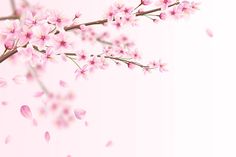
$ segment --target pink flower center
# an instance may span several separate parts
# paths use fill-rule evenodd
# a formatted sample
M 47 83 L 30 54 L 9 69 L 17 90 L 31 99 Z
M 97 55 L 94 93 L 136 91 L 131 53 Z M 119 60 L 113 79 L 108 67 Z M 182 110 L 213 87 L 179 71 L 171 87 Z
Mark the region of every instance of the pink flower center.
M 57 18 L 56 21 L 57 23 L 61 23 L 62 21 L 62 19 L 61 18 Z
M 40 39 L 44 41 L 45 39 L 46 41 L 46 36 L 45 35 L 41 35 Z
M 60 43 L 60 46 L 65 47 L 66 47 L 66 43 L 63 39 Z

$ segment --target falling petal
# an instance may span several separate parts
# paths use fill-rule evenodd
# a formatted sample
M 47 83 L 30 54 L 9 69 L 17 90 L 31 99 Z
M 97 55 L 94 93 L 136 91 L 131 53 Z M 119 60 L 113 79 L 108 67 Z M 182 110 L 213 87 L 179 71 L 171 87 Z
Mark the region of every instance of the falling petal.
M 11 136 L 9 135 L 5 137 L 5 142 L 3 143 L 8 144 L 9 144 L 9 143 L 11 140 Z
M 86 120 L 84 123 L 87 128 L 88 126 L 88 122 Z
M 38 97 L 36 98 L 43 96 L 44 94 L 44 92 L 42 91 L 38 91 L 40 92 L 36 92 L 34 95 L 34 97 Z
M 111 147 L 113 144 L 114 143 L 110 140 L 108 141 L 107 142 L 105 146 L 107 147 Z
M 82 109 L 77 109 L 75 110 L 74 111 L 75 117 L 80 120 L 82 120 L 85 116 L 86 115 L 86 111 Z
M 212 30 L 208 28 L 206 30 L 207 35 L 212 38 L 214 36 Z
M 5 106 L 9 104 L 5 101 L 2 101 L 1 104 L 3 106 Z
M 59 84 L 61 87 L 66 87 L 67 85 L 67 83 L 65 81 L 61 80 L 60 79 Z
M 22 84 L 26 82 L 27 80 L 28 79 L 24 76 L 20 75 L 17 75 L 12 79 L 14 83 L 18 84 Z
M 36 126 L 34 127 L 38 126 L 38 123 L 36 119 L 33 119 L 32 122 L 33 126 Z
M 0 78 L 0 88 L 6 87 L 7 85 L 7 83 L 5 79 L 4 78 Z
M 29 106 L 25 105 L 23 105 L 22 107 L 21 105 L 20 111 L 23 117 L 28 118 L 26 119 L 31 119 L 32 118 L 32 114 L 30 109 Z
M 48 142 L 50 141 L 50 134 L 47 130 L 44 134 L 44 137 L 47 143 Z

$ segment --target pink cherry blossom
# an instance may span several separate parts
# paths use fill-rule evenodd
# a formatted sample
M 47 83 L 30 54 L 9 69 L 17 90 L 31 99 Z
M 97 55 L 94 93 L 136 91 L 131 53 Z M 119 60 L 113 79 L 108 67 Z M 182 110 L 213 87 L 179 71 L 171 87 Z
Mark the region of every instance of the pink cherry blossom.
M 61 33 L 57 34 L 54 38 L 54 45 L 56 50 L 60 50 L 63 51 L 67 50 L 71 48 L 72 44 L 68 37 L 65 33 Z
M 173 2 L 173 0 L 158 0 L 157 4 L 159 7 L 160 5 L 162 9 L 167 9 L 169 5 L 171 5 Z
M 56 25 L 57 27 L 62 29 L 69 24 L 69 20 L 62 15 L 61 13 L 54 11 L 53 10 L 50 14 L 49 19 L 48 17 L 48 21 L 52 24 Z
M 26 12 L 23 16 L 22 20 L 25 25 L 29 28 L 36 26 L 38 26 L 42 25 L 46 23 L 47 17 L 48 15 L 44 12 L 46 11 L 42 11 L 45 13 L 39 12 L 33 12 L 33 10 L 29 11 L 26 11 Z
M 45 51 L 45 52 L 41 57 L 41 62 L 44 66 L 48 61 L 53 61 L 53 58 L 54 60 L 56 53 L 55 55 L 56 51 L 50 47 L 48 47 Z
M 50 46 L 49 42 L 50 44 L 51 35 L 48 33 L 51 31 L 50 27 L 47 26 L 47 25 L 43 25 L 36 28 L 38 29 L 35 29 L 35 38 L 32 39 L 32 44 L 33 44 L 39 48 L 39 49 L 43 49 L 47 46 Z
M 4 27 L 0 30 L 0 34 L 5 36 L 5 38 L 12 39 L 16 39 L 16 36 L 17 38 L 21 29 L 19 20 L 15 20 L 11 21 L 7 20 L 5 21 L 4 22 Z
M 32 118 L 32 114 L 30 109 L 29 106 L 25 105 L 24 105 L 22 107 L 21 105 L 20 111 L 22 116 L 28 119 L 31 119 Z
M 19 41 L 20 45 L 24 45 L 30 41 L 32 40 L 30 39 L 32 39 L 34 34 L 33 34 L 32 30 L 27 27 L 25 27 L 25 29 L 24 27 L 20 33 L 19 38 L 20 36 Z
M 190 2 L 186 1 L 182 1 L 184 2 L 181 2 L 179 6 L 178 5 L 178 9 L 184 14 L 182 15 L 188 15 L 192 13 L 193 11 L 193 9 Z
M 76 70 L 75 72 L 76 76 L 76 79 L 80 77 L 87 78 L 87 74 L 88 70 L 87 65 L 84 65 L 83 67 Z
M 9 38 L 11 39 L 6 39 L 4 43 L 4 46 L 6 50 L 12 50 L 14 47 L 15 43 L 15 39 L 13 39 Z
M 99 62 L 98 58 L 96 57 L 94 57 L 89 60 L 88 61 L 88 68 L 90 72 L 92 72 L 98 68 Z
M 174 7 L 169 11 L 169 15 L 175 19 L 179 19 L 181 17 L 181 13 L 179 9 L 176 7 Z
M 160 72 L 164 72 L 168 71 L 166 68 L 167 64 L 162 62 L 160 59 L 158 63 L 159 70 Z
M 83 61 L 87 60 L 87 55 L 84 50 L 80 50 L 82 51 L 79 51 L 76 53 L 77 57 L 78 62 L 79 61 Z

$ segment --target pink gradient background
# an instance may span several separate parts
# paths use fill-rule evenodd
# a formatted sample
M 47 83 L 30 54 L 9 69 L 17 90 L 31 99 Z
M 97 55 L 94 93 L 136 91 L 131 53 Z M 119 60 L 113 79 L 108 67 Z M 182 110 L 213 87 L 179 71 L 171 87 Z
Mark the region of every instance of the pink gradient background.
M 0 100 L 5 100 L 9 102 L 8 106 L 0 106 L 0 157 L 65 157 L 68 153 L 75 157 L 169 157 L 218 156 L 216 155 L 231 157 L 235 156 L 235 130 L 235 97 L 235 77 L 231 72 L 235 66 L 233 58 L 233 43 L 230 37 L 235 33 L 234 26 L 229 19 L 224 17 L 232 15 L 229 8 L 224 8 L 220 15 L 216 16 L 222 3 L 211 0 L 205 0 L 202 5 L 202 10 L 188 19 L 164 22 L 157 25 L 146 19 L 140 19 L 140 26 L 133 29 L 129 28 L 123 29 L 122 32 L 129 35 L 135 41 L 138 48 L 142 53 L 145 61 L 162 58 L 168 65 L 169 72 L 162 74 L 155 72 L 148 75 L 143 75 L 142 71 L 137 69 L 131 71 L 125 67 L 111 66 L 108 70 L 96 72 L 90 76 L 89 80 L 74 80 L 74 64 L 58 64 L 50 66 L 43 80 L 46 85 L 56 91 L 58 87 L 58 80 L 61 79 L 69 82 L 72 91 L 77 92 L 77 99 L 73 106 L 82 106 L 88 111 L 87 118 L 90 127 L 84 127 L 83 123 L 79 122 L 64 130 L 56 130 L 47 120 L 42 120 L 39 126 L 35 128 L 19 114 L 20 105 L 29 104 L 32 108 L 34 114 L 38 102 L 32 96 L 39 88 L 36 83 L 17 85 L 10 83 L 7 88 L 0 89 Z M 67 0 L 55 1 L 41 0 L 40 4 L 49 8 L 60 10 L 66 15 L 71 16 L 78 10 L 83 13 L 84 21 L 88 21 L 101 18 L 108 7 L 116 1 L 110 0 Z M 0 69 L 0 76 L 8 79 L 25 72 L 23 66 L 11 66 L 7 63 L 2 63 Z M 8 0 L 1 0 L 0 15 L 8 15 L 10 8 Z M 43 134 L 48 129 L 51 134 L 51 140 L 49 144 L 44 141 Z M 215 32 L 214 38 L 210 39 L 204 31 L 209 27 Z M 12 135 L 12 140 L 8 145 L 4 145 L 4 140 L 7 135 Z M 138 0 L 124 1 L 128 5 L 134 6 L 138 4 Z M 104 147 L 108 140 L 112 140 L 115 144 L 109 148 Z M 38 0 L 31 0 L 32 4 Z M 228 39 L 227 43 L 224 39 Z

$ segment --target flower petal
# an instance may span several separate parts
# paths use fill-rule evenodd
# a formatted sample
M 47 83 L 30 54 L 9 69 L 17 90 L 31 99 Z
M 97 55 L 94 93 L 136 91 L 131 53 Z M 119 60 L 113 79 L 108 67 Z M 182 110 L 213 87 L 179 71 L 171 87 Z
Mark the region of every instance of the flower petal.
M 21 105 L 20 111 L 23 117 L 28 118 L 26 119 L 31 119 L 32 118 L 32 114 L 30 109 L 29 106 L 25 105 L 23 105 L 22 107 Z
M 4 78 L 0 78 L 0 88 L 6 87 L 7 85 L 7 83 L 5 79 Z
M 48 142 L 50 141 L 50 134 L 47 130 L 44 134 L 44 137 L 47 143 Z

